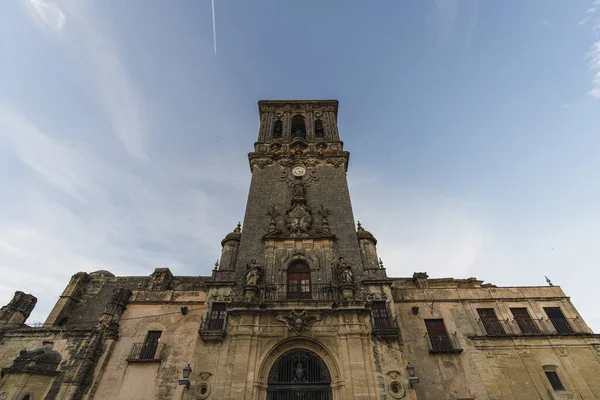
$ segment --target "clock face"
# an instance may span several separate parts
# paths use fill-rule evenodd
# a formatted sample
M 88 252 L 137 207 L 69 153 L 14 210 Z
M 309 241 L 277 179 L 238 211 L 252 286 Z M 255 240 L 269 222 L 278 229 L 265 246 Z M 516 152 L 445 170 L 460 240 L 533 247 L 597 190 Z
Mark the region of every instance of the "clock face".
M 296 166 L 292 168 L 292 173 L 294 176 L 299 177 L 304 176 L 306 172 L 306 168 L 302 166 Z

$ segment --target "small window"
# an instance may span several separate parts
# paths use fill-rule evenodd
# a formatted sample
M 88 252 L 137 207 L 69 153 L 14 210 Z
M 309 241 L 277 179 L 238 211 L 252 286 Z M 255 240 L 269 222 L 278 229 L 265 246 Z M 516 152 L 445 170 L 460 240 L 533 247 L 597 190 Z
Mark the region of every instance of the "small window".
M 31 400 L 31 395 L 26 395 L 21 399 L 24 400 Z
M 319 138 L 323 138 L 324 136 L 324 130 L 323 123 L 321 119 L 317 119 L 314 124 L 315 132 L 315 137 Z
M 527 308 L 509 308 L 522 334 L 539 334 L 540 331 L 534 320 L 532 320 L 528 312 Z
M 494 308 L 481 308 L 477 309 L 480 319 L 486 331 L 487 335 L 494 336 L 502 336 L 507 335 L 503 327 L 500 322 L 497 318 Z
M 545 307 L 544 310 L 558 334 L 573 334 L 574 332 L 568 320 L 567 320 L 559 307 Z
M 447 332 L 444 324 L 443 319 L 426 319 L 425 323 L 431 345 L 431 350 L 434 352 L 449 352 L 453 350 L 453 347 Z
M 565 389 L 556 371 L 545 371 L 545 374 L 551 385 L 554 391 L 564 391 Z
M 388 329 L 392 328 L 391 320 L 390 320 L 386 304 L 384 301 L 377 301 L 372 303 L 371 307 L 371 311 L 373 319 L 374 327 L 376 329 Z
M 283 128 L 282 122 L 281 120 L 277 120 L 274 122 L 273 133 L 273 139 L 278 139 L 282 138 Z
M 291 123 L 291 128 L 292 138 L 301 138 L 306 139 L 306 129 L 304 117 L 300 115 L 296 115 L 292 118 Z
M 222 330 L 224 326 L 226 318 L 226 303 L 213 303 L 209 317 L 208 330 Z
M 139 359 L 142 360 L 151 360 L 155 359 L 156 354 L 158 347 L 162 331 L 149 331 L 143 344 L 140 354 Z

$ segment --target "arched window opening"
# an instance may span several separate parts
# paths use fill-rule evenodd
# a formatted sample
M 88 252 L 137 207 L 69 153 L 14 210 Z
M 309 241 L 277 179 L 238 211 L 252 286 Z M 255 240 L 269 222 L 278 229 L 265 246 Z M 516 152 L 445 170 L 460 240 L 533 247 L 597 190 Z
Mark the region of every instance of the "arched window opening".
M 280 120 L 276 120 L 274 124 L 273 131 L 273 139 L 278 139 L 282 138 L 283 128 L 282 121 Z
M 291 126 L 292 138 L 301 138 L 306 139 L 306 129 L 304 117 L 300 115 L 296 115 L 292 118 L 291 122 Z
M 287 298 L 290 300 L 300 300 L 311 299 L 311 272 L 309 266 L 303 262 L 299 262 L 290 266 L 287 273 L 288 283 Z
M 302 349 L 295 349 L 284 354 L 276 361 L 271 370 L 268 377 L 267 400 L 311 399 L 320 400 L 331 400 L 332 396 L 331 379 L 329 371 L 323 360 L 317 355 L 310 351 Z
M 21 399 L 24 400 L 31 400 L 31 396 L 30 395 L 26 395 Z
M 315 137 L 319 138 L 323 138 L 324 136 L 324 129 L 323 124 L 321 119 L 317 119 L 314 124 L 315 136 Z

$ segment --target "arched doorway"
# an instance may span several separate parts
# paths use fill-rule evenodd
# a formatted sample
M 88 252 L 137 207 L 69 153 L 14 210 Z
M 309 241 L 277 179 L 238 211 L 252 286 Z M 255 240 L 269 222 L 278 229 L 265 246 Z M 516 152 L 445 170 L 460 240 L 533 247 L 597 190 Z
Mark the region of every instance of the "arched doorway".
M 317 355 L 311 351 L 303 349 L 295 349 L 287 352 L 280 356 L 272 367 L 268 376 L 267 400 L 332 400 L 331 377 L 329 371 L 323 360 Z

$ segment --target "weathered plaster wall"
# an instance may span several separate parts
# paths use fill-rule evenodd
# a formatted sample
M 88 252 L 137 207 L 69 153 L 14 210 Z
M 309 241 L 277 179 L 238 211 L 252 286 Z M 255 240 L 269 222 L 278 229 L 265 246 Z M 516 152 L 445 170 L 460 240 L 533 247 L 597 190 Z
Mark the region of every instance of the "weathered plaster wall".
M 600 397 L 600 388 L 596 377 L 600 372 L 600 339 L 594 336 L 581 319 L 582 335 L 569 336 L 543 335 L 529 336 L 488 337 L 483 326 L 478 321 L 477 308 L 493 308 L 504 326 L 513 327 L 518 332 L 509 309 L 515 307 L 526 307 L 534 320 L 546 317 L 543 307 L 561 307 L 566 319 L 579 317 L 574 307 L 559 287 L 498 288 L 494 287 L 482 287 L 460 288 L 457 280 L 434 281 L 418 289 L 413 281 L 405 279 L 396 281 L 394 287 L 395 308 L 401 327 L 406 359 L 417 365 L 420 383 L 415 386 L 419 398 L 446 399 L 476 398 L 495 399 L 552 399 L 575 398 L 594 399 Z M 424 319 L 443 319 L 449 334 L 464 351 L 458 354 L 431 354 Z M 557 366 L 557 372 L 566 389 L 562 392 L 553 391 L 542 369 L 547 365 Z M 413 307 L 418 307 L 418 314 L 413 313 Z

